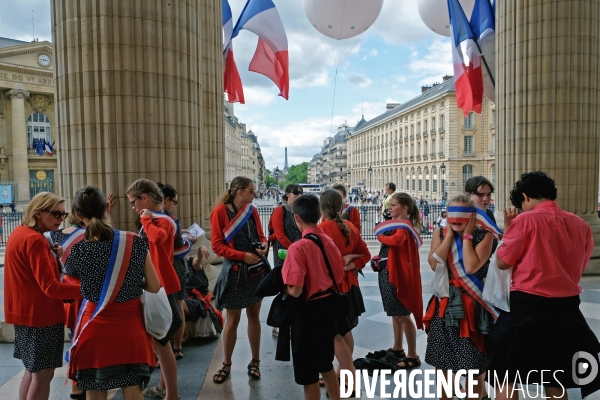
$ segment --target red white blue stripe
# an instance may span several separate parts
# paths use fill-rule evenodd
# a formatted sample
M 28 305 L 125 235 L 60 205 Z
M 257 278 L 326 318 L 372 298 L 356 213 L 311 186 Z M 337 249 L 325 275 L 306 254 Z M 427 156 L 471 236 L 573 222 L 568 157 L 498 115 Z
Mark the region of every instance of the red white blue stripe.
M 473 92 L 473 111 L 481 113 L 484 91 L 484 85 L 482 65 L 483 57 L 481 50 L 485 42 L 489 39 L 493 39 L 495 35 L 495 19 L 494 12 L 489 0 L 475 0 L 473 11 L 471 15 L 470 24 L 474 34 L 474 39 L 468 39 L 467 44 L 467 54 L 469 58 L 468 78 Z M 492 83 L 493 88 L 494 80 L 490 70 L 488 70 Z
M 249 69 L 269 77 L 280 89 L 279 95 L 287 99 L 289 95 L 289 69 L 287 36 L 283 24 L 276 7 L 272 0 L 248 0 L 232 32 L 231 39 L 235 38 L 242 28 L 248 30 L 259 36 L 257 48 Z
M 68 361 L 69 355 L 77 345 L 82 332 L 87 328 L 97 315 L 114 302 L 121 288 L 130 263 L 134 234 L 127 232 L 115 230 L 107 271 L 105 277 L 100 298 L 92 316 L 82 328 L 81 323 L 82 310 L 86 307 L 88 300 L 84 299 L 81 306 L 73 337 L 71 346 L 66 355 L 66 360 Z
M 230 103 L 237 102 L 244 104 L 245 100 L 244 98 L 242 82 L 235 62 L 231 38 L 233 33 L 233 21 L 231 9 L 228 0 L 222 0 L 222 23 L 224 38 L 223 50 L 224 62 L 224 90 L 228 95 L 228 100 Z
M 63 248 L 63 253 L 60 259 L 62 264 L 62 265 L 66 265 L 67 260 L 69 256 L 73 246 L 83 240 L 85 233 L 85 229 L 81 228 L 77 228 L 77 229 L 70 233 L 60 244 Z
M 374 234 L 377 236 L 389 231 L 397 229 L 405 229 L 409 231 L 412 235 L 416 243 L 418 248 L 422 247 L 423 241 L 420 235 L 413 225 L 409 220 L 389 220 L 380 223 L 374 227 Z
M 475 37 L 468 20 L 458 0 L 447 0 L 449 13 L 454 77 L 455 90 L 457 99 L 457 106 L 462 109 L 464 115 L 467 116 L 473 108 L 473 95 L 471 85 L 468 78 L 462 51 L 460 45 L 464 40 L 476 38 Z
M 450 206 L 447 210 L 447 221 L 450 223 L 455 222 L 464 223 L 468 223 L 472 213 L 476 212 L 476 220 L 482 228 L 491 232 L 496 237 L 503 234 L 503 232 L 491 218 L 486 214 L 484 210 L 475 207 L 455 206 Z
M 342 211 L 342 215 L 345 214 L 349 214 L 352 209 L 355 207 L 349 204 L 346 204 L 343 210 Z
M 448 264 L 452 272 L 453 277 L 459 282 L 462 288 L 466 291 L 492 315 L 494 319 L 497 319 L 499 314 L 491 304 L 484 300 L 482 295 L 484 284 L 473 274 L 468 274 L 464 266 L 463 259 L 463 246 L 461 238 L 455 234 L 451 248 L 451 251 L 448 256 Z
M 174 250 L 174 259 L 180 259 L 186 257 L 190 252 L 192 248 L 192 243 L 190 239 L 184 238 L 185 245 L 181 247 Z
M 166 219 L 173 224 L 174 230 L 174 236 L 176 236 L 177 235 L 178 227 L 176 222 L 174 221 L 172 217 L 168 215 L 163 212 L 158 212 L 152 211 L 152 219 L 160 219 L 162 218 Z
M 232 219 L 225 227 L 224 230 L 225 242 L 228 243 L 232 240 L 235 235 L 243 226 L 253 214 L 254 206 L 251 204 L 247 204 L 238 211 L 238 212 Z

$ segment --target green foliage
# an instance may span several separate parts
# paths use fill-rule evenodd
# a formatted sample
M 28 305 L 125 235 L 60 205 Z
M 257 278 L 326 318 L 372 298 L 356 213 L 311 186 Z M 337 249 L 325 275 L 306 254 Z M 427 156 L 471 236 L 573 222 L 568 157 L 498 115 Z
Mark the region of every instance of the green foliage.
M 308 162 L 303 162 L 303 163 L 296 165 L 291 166 L 288 170 L 283 187 L 293 183 L 307 183 L 307 176 Z
M 269 188 L 271 187 L 271 186 L 276 184 L 276 179 L 269 174 L 266 176 L 265 183 L 268 189 Z

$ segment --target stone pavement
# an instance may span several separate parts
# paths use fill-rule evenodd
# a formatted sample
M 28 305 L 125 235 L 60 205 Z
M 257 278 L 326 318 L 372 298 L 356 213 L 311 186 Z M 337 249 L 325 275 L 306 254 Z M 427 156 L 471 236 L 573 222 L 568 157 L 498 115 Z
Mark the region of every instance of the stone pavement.
M 266 298 L 261 313 L 263 332 L 261 339 L 261 370 L 263 378 L 257 382 L 248 377 L 246 367 L 251 358 L 246 332 L 246 319 L 243 317 L 238 330 L 238 341 L 233 357 L 233 367 L 231 376 L 223 385 L 217 385 L 212 382 L 212 376 L 221 366 L 223 355 L 222 340 L 202 340 L 184 344 L 183 350 L 185 354 L 184 359 L 178 362 L 178 371 L 180 394 L 181 398 L 186 400 L 201 399 L 272 399 L 299 400 L 303 398 L 302 388 L 294 383 L 292 362 L 280 362 L 274 360 L 276 340 L 271 334 L 271 329 L 265 323 L 272 298 Z M 369 352 L 390 347 L 393 341 L 391 318 L 386 316 L 381 303 L 376 274 L 365 268 L 365 276 L 359 278 L 365 302 L 366 312 L 353 332 L 356 346 L 354 354 L 355 358 L 362 357 Z M 0 400 L 13 400 L 17 398 L 18 388 L 23 371 L 22 363 L 12 358 L 13 343 L 0 343 Z M 600 277 L 584 277 L 581 284 L 583 288 L 581 309 L 595 335 L 600 335 Z M 51 399 L 68 399 L 68 390 L 65 386 L 65 366 L 56 372 L 51 391 Z M 426 242 L 421 252 L 421 269 L 424 291 L 424 304 L 430 298 L 428 286 L 434 274 L 425 262 L 429 246 Z M 422 331 L 418 331 L 417 346 L 418 353 L 423 359 L 426 346 L 426 334 Z M 580 399 L 578 391 L 569 390 L 569 399 Z M 218 266 L 208 271 L 212 281 L 217 276 Z M 0 268 L 0 303 L 3 297 L 2 286 L 3 273 Z M 110 394 L 109 399 L 122 399 L 119 391 Z M 158 378 L 158 373 L 154 372 L 151 384 L 155 384 Z M 587 399 L 600 399 L 600 394 L 596 393 Z M 433 368 L 423 363 L 420 369 L 424 370 Z M 371 252 L 376 252 L 379 246 L 370 246 Z M 532 394 L 533 399 L 535 387 L 530 387 Z M 375 393 L 379 396 L 379 387 Z

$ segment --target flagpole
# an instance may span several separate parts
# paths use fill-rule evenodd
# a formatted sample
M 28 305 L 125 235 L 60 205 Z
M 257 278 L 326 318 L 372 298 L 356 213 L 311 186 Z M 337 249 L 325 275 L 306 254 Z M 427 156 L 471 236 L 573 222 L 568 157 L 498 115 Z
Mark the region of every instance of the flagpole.
M 478 40 L 477 38 L 474 42 L 478 49 L 478 50 L 480 53 L 482 60 L 490 78 L 494 87 L 495 87 L 495 82 L 494 77 L 491 72 L 481 48 L 478 42 Z
M 243 15 L 251 0 L 247 0 L 247 1 L 234 27 L 232 33 L 232 37 L 231 35 L 230 41 L 236 36 L 238 36 L 235 33 L 237 28 L 239 24 L 241 19 L 240 17 Z

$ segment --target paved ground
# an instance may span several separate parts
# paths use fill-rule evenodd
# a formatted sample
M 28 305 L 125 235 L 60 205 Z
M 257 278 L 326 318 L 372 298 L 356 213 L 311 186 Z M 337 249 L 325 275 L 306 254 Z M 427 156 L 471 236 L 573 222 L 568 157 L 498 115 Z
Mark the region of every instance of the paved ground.
M 263 333 L 261 341 L 261 370 L 264 378 L 256 382 L 248 377 L 246 367 L 251 358 L 245 330 L 246 321 L 243 317 L 238 334 L 238 341 L 233 358 L 233 368 L 231 377 L 224 385 L 215 385 L 212 381 L 212 376 L 221 365 L 222 359 L 222 340 L 196 341 L 184 345 L 185 358 L 179 362 L 178 376 L 181 398 L 187 400 L 200 399 L 272 399 L 299 400 L 303 398 L 301 388 L 294 383 L 292 366 L 290 362 L 279 362 L 274 360 L 276 340 L 271 334 L 271 329 L 265 323 L 271 300 L 265 299 L 261 314 L 263 325 Z M 391 320 L 383 311 L 375 273 L 365 270 L 365 277 L 360 277 L 360 282 L 366 305 L 366 311 L 354 333 L 356 347 L 354 357 L 363 357 L 367 352 L 390 347 L 392 343 L 392 333 Z M 19 361 L 12 358 L 13 344 L 0 344 L 0 400 L 13 400 L 17 398 L 18 387 L 23 370 L 22 365 Z M 581 308 L 595 334 L 600 336 L 600 277 L 586 277 L 581 281 L 584 291 L 581 296 L 582 302 Z M 68 391 L 65 385 L 65 372 L 64 367 L 56 372 L 52 385 L 51 399 L 66 399 Z M 426 262 L 422 264 L 421 268 L 423 283 L 425 305 L 429 299 L 428 286 L 433 274 Z M 425 356 L 426 336 L 421 330 L 418 334 L 418 355 Z M 0 303 L 3 299 L 3 274 L 0 268 Z M 421 259 L 425 261 L 429 246 L 427 242 L 422 250 Z M 580 399 L 578 391 L 569 391 L 569 399 Z M 110 394 L 109 399 L 121 399 L 120 392 Z M 596 393 L 587 399 L 600 399 L 600 394 Z M 429 365 L 423 364 L 421 370 L 431 369 Z M 152 384 L 156 382 L 158 374 L 154 372 Z M 212 276 L 218 272 L 218 267 L 210 271 Z M 371 247 L 373 252 L 379 247 Z M 375 393 L 379 394 L 379 387 Z

